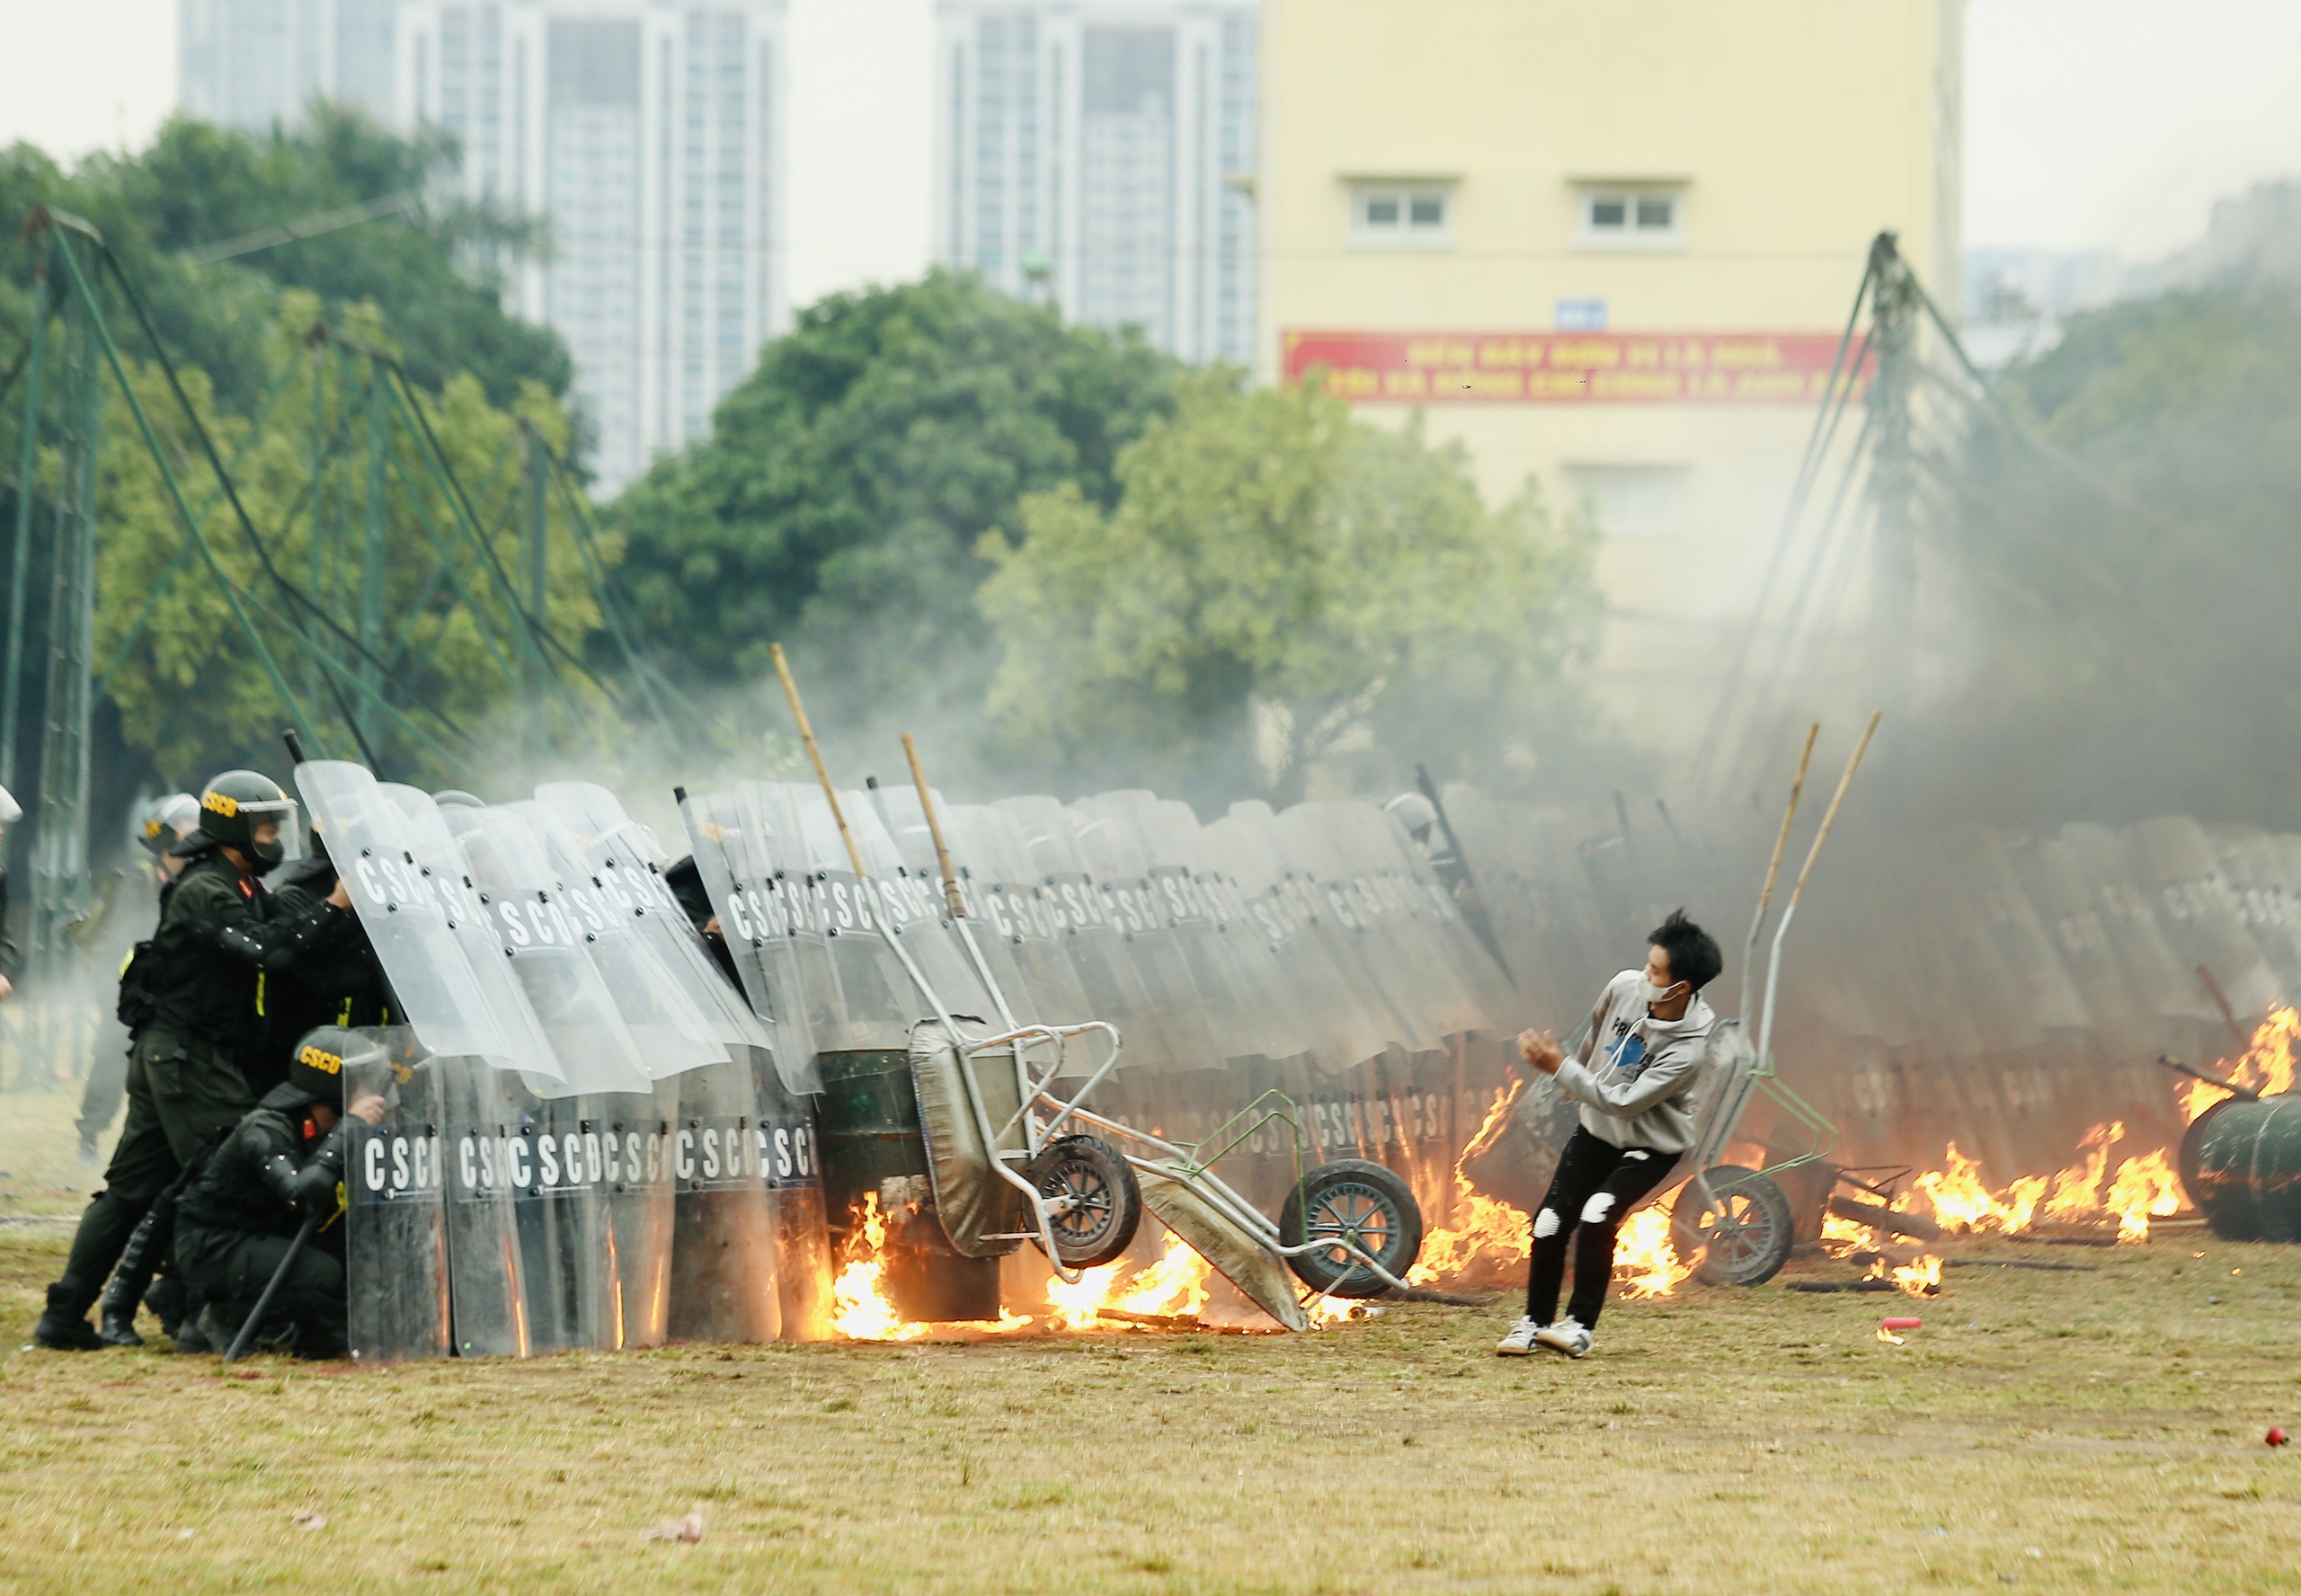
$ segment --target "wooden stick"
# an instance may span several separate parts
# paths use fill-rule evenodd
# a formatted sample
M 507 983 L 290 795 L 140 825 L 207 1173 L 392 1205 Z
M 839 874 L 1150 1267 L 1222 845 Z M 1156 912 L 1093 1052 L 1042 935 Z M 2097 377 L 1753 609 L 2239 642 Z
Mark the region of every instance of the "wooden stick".
M 1851 783 L 1882 717 L 1882 710 L 1873 712 L 1852 753 L 1793 889 L 1791 902 L 1796 903 L 1835 821 Z
M 1811 723 L 1801 752 L 1783 820 L 1764 880 L 1759 908 L 1760 918 L 1769 904 L 1799 802 L 1810 759 L 1820 729 L 1820 722 Z
M 954 918 L 965 918 L 964 904 L 912 735 L 907 732 L 902 733 L 902 740 L 935 850 L 950 913 Z
M 770 655 L 785 690 L 797 726 L 857 879 L 868 876 L 840 807 L 785 654 L 778 643 L 770 644 Z

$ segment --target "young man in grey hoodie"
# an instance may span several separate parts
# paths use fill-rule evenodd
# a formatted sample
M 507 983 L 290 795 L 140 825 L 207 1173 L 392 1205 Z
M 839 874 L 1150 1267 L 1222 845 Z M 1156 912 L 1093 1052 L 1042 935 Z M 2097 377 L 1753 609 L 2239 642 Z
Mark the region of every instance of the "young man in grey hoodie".
M 1497 1347 L 1500 1355 L 1529 1355 L 1540 1345 L 1578 1360 L 1588 1352 L 1611 1278 L 1616 1233 L 1622 1218 L 1661 1184 L 1694 1139 L 1693 1102 L 1718 1018 L 1698 992 L 1720 971 L 1723 958 L 1714 939 L 1678 910 L 1650 934 L 1645 968 L 1620 972 L 1597 998 L 1588 1035 L 1570 1060 L 1550 1033 L 1524 1032 L 1516 1039 L 1521 1057 L 1534 1069 L 1554 1077 L 1561 1092 L 1579 1105 L 1579 1124 L 1562 1151 L 1551 1184 L 1533 1219 L 1527 1311 Z M 1571 1244 L 1575 1282 L 1566 1317 L 1553 1320 Z

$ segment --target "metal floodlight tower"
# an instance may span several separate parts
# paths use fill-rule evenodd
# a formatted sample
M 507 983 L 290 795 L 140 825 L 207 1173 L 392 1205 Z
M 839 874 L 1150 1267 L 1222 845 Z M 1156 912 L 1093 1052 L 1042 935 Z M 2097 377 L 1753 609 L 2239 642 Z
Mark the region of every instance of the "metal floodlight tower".
M 1898 255 L 1896 235 L 1884 231 L 1872 242 L 1870 265 L 1872 282 L 1870 344 L 1878 364 L 1868 395 L 1873 443 L 1868 488 L 1874 518 L 1875 539 L 1870 636 L 1872 672 L 1879 702 L 1888 710 L 1905 707 L 1914 639 L 1917 579 L 1915 524 L 1915 466 L 1913 456 L 1911 401 L 1915 375 L 1914 346 L 1923 294 L 1907 263 Z

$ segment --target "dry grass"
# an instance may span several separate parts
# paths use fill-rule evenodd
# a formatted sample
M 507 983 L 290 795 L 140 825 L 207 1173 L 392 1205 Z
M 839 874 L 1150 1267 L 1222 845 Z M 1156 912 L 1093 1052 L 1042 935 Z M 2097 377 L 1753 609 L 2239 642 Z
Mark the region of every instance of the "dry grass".
M 268 1361 L 226 1379 L 213 1359 L 18 1352 L 63 1237 L 21 1228 L 0 1233 L 0 1586 L 31 1591 L 262 1589 L 836 1592 L 1904 1591 L 1928 1588 L 2244 1591 L 2301 1589 L 2301 1458 L 2261 1445 L 2265 1426 L 2301 1416 L 2301 1370 L 2291 1354 L 2301 1253 L 2186 1240 L 2110 1254 L 2039 1247 L 1965 1255 L 2100 1264 L 2097 1273 L 1955 1268 L 1906 1347 L 1879 1343 L 1875 1322 L 1906 1299 L 1691 1290 L 1679 1300 L 1617 1306 L 1587 1362 L 1492 1357 L 1506 1312 L 1406 1306 L 1380 1319 L 1301 1338 L 1115 1334 L 982 1344 L 733 1348 L 347 1372 Z M 700 1545 L 644 1541 L 643 1530 L 700 1507 Z

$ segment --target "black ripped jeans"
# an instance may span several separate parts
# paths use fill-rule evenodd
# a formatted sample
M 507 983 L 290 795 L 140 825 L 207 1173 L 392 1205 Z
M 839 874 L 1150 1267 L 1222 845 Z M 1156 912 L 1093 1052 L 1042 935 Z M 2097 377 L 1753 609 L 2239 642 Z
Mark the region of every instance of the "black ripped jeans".
M 1527 1315 L 1541 1326 L 1553 1323 L 1570 1246 L 1574 1255 L 1574 1290 L 1567 1312 L 1586 1329 L 1595 1329 L 1610 1283 L 1616 1234 L 1622 1218 L 1663 1181 L 1679 1157 L 1648 1148 L 1614 1147 L 1577 1126 L 1564 1148 L 1547 1193 L 1533 1218 Z

